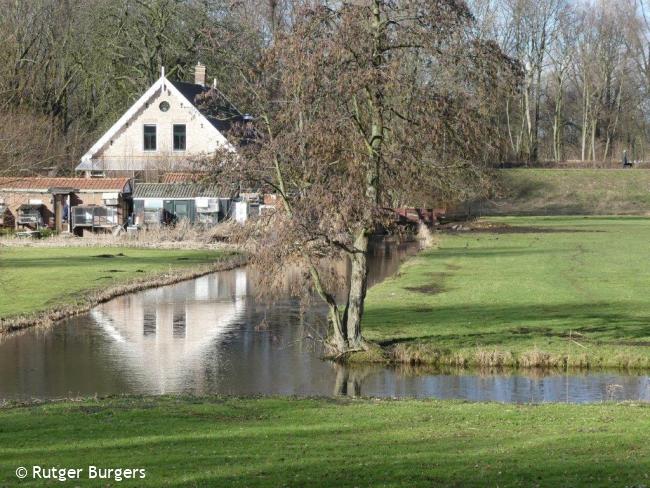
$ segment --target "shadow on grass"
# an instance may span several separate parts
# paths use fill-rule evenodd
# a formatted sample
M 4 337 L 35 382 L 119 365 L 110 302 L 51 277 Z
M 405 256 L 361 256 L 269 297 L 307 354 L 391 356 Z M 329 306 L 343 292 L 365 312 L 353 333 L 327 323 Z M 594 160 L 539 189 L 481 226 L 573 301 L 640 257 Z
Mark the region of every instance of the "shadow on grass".
M 423 335 L 398 337 L 378 342 L 384 346 L 413 341 L 439 341 L 459 343 L 466 345 L 491 345 L 527 343 L 537 339 L 552 338 L 601 341 L 609 341 L 614 345 L 650 345 L 650 314 L 637 312 L 644 308 L 646 304 L 639 304 L 599 302 L 579 304 L 569 303 L 552 305 L 482 305 L 434 306 L 413 310 L 400 307 L 373 307 L 367 310 L 364 325 L 375 332 L 390 333 L 390 329 L 394 327 L 398 329 L 406 324 L 409 328 L 416 327 L 423 331 Z
M 428 261 L 437 260 L 444 260 L 450 258 L 487 258 L 510 257 L 526 256 L 545 255 L 569 253 L 575 251 L 572 249 L 533 249 L 529 247 L 515 246 L 510 247 L 494 247 L 490 248 L 480 247 L 474 248 L 470 247 L 460 248 L 442 248 L 430 251 L 426 251 L 426 258 Z
M 119 483 L 126 486 L 373 486 L 609 486 L 637 486 L 650 466 L 644 431 L 647 427 L 646 409 L 602 406 L 597 407 L 551 406 L 527 407 L 431 402 L 355 402 L 312 400 L 258 400 L 213 407 L 199 401 L 189 406 L 182 401 L 149 411 L 136 405 L 126 411 L 113 410 L 107 418 L 84 413 L 32 409 L 18 410 L 4 416 L 9 425 L 0 432 L 0 445 L 13 447 L 3 457 L 0 478 L 12 484 L 15 465 L 44 465 L 72 466 L 101 463 L 114 466 L 135 465 L 148 469 L 146 479 Z M 65 438 L 66 448 L 58 449 Z

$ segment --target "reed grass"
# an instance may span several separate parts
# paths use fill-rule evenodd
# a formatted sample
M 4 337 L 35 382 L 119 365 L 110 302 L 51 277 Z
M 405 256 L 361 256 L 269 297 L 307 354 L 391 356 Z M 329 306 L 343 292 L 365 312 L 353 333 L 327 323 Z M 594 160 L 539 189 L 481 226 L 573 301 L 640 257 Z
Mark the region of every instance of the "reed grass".
M 212 226 L 195 225 L 183 220 L 174 225 L 166 226 L 153 226 L 141 229 L 134 233 L 122 232 L 116 235 L 109 233 L 87 233 L 82 237 L 78 237 L 68 234 L 54 234 L 48 237 L 40 239 L 30 239 L 18 238 L 13 235 L 0 236 L 0 247 L 15 248 L 35 247 L 42 248 L 67 248 L 108 246 L 113 247 L 129 247 L 151 249 L 219 249 L 234 250 L 234 246 L 228 244 L 228 240 L 233 231 L 235 224 L 229 221 Z

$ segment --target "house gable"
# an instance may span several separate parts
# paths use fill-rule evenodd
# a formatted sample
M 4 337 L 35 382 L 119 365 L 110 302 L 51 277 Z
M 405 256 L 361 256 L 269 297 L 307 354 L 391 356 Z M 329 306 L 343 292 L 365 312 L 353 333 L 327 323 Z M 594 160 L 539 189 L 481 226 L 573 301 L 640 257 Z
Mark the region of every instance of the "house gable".
M 149 88 L 91 148 L 81 159 L 81 163 L 77 167 L 77 171 L 137 171 L 150 170 L 169 171 L 177 169 L 190 169 L 192 161 L 215 152 L 220 147 L 231 151 L 235 150 L 211 120 L 203 114 L 188 97 L 163 75 Z M 173 125 L 185 125 L 186 133 L 186 149 L 179 151 L 173 149 Z M 144 125 L 153 125 L 156 129 L 156 150 L 144 150 Z M 164 112 L 160 107 L 163 102 L 167 103 L 169 108 Z

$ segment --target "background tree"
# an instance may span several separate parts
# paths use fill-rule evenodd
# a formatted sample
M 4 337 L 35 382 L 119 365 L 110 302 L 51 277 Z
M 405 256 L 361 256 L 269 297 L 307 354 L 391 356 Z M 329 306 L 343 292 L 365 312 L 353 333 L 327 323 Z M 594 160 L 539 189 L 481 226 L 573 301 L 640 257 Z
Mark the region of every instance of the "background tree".
M 216 0 L 42 0 L 32 2 L 18 2 L 11 0 L 0 0 L 0 39 L 3 47 L 0 56 L 0 117 L 34 117 L 31 127 L 48 117 L 51 128 L 44 130 L 56 139 L 58 150 L 42 154 L 31 162 L 34 152 L 0 154 L 0 170 L 12 172 L 19 167 L 25 170 L 63 174 L 70 173 L 87 147 L 125 111 L 160 74 L 161 66 L 165 66 L 170 79 L 184 80 L 190 78 L 192 68 L 203 55 L 205 28 L 228 21 L 227 2 Z M 228 69 L 216 59 L 210 71 L 215 76 L 220 76 Z M 46 159 L 49 163 L 47 168 L 40 164 Z M 21 136 L 29 140 L 30 134 L 26 133 Z
M 242 82 L 241 72 L 253 70 L 266 49 L 297 22 L 302 7 L 313 3 L 309 0 L 61 0 L 40 0 L 32 2 L 0 1 L 0 117 L 34 117 L 30 126 L 46 123 L 41 132 L 53 135 L 57 151 L 2 154 L 0 171 L 71 174 L 80 156 L 159 75 L 162 64 L 171 79 L 191 81 L 193 66 L 199 61 L 207 65 L 208 73 L 237 105 L 255 114 L 256 103 Z M 468 28 L 477 40 L 497 43 L 504 52 L 528 68 L 520 86 L 506 91 L 504 82 L 500 106 L 495 106 L 493 123 L 499 137 L 493 144 L 501 146 L 490 154 L 494 162 L 565 160 L 618 160 L 625 147 L 635 159 L 645 159 L 649 128 L 648 67 L 650 33 L 647 0 L 468 0 L 468 7 L 477 20 Z

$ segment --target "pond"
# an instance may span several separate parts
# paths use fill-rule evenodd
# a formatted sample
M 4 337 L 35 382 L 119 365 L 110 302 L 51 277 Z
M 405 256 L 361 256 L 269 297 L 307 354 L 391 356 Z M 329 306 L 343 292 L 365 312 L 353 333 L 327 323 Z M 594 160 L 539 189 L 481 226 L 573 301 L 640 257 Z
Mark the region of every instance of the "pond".
M 323 307 L 318 301 L 305 305 L 287 295 L 272 302 L 257 297 L 255 272 L 246 268 L 212 274 L 194 280 L 116 298 L 86 313 L 45 329 L 35 328 L 0 337 L 0 399 L 56 398 L 114 394 L 168 394 L 293 395 L 308 396 L 357 395 L 379 397 L 416 397 L 508 402 L 598 402 L 610 400 L 650 401 L 650 376 L 604 372 L 574 373 L 435 371 L 419 368 L 374 366 L 350 369 L 321 359 L 321 348 Z M 395 273 L 404 258 L 417 252 L 418 244 L 382 241 L 374 245 L 370 256 L 371 270 L 369 280 L 371 284 Z

